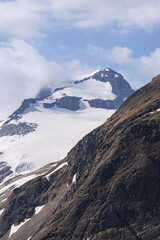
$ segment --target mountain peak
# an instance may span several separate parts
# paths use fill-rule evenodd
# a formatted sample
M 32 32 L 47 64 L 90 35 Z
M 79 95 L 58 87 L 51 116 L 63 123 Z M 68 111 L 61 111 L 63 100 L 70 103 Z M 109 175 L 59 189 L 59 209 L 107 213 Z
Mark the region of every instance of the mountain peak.
M 90 78 L 95 78 L 93 77 L 98 76 L 101 80 L 101 78 L 114 77 L 120 77 L 121 75 L 121 77 L 123 76 L 119 73 L 118 73 L 110 68 L 103 68 L 105 69 L 100 69 L 95 71 L 91 73 L 86 75 L 81 75 L 83 76 L 79 77 L 79 80 L 82 80 Z
M 118 73 L 110 69 L 103 69 L 95 72 L 89 77 L 70 83 L 70 85 L 59 88 L 53 90 L 48 87 L 43 87 L 39 92 L 35 98 L 24 99 L 20 107 L 3 122 L 1 123 L 0 132 L 0 143 L 2 154 L 1 159 L 9 168 L 15 174 L 25 171 L 36 169 L 43 166 L 44 164 L 57 161 L 65 157 L 68 151 L 86 134 L 106 121 L 129 95 L 133 94 L 133 90 L 123 77 Z M 49 152 L 47 159 L 46 156 L 39 151 L 39 146 L 43 146 L 43 152 Z M 2 182 L 6 176 L 7 175 L 3 175 Z

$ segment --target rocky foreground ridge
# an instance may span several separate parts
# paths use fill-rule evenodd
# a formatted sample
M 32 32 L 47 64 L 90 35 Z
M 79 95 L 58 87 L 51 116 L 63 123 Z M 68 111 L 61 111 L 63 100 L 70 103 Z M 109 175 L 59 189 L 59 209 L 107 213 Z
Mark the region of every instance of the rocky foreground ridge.
M 20 187 L 15 189 L 6 202 L 1 202 L 0 209 L 3 211 L 0 217 L 0 236 L 2 240 L 8 239 L 39 240 L 51 239 L 60 240 L 101 240 L 105 239 L 117 240 L 121 239 L 140 240 L 158 240 L 160 235 L 160 75 L 145 86 L 130 96 L 107 122 L 96 129 L 83 138 L 69 153 L 65 159 L 64 159 L 46 173 L 37 177 Z

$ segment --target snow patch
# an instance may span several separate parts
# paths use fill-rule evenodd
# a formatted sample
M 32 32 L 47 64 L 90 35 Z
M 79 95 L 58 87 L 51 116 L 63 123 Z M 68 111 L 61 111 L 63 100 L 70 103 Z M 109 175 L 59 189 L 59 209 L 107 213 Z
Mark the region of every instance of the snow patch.
M 12 225 L 9 236 L 10 239 L 11 235 L 18 231 L 24 224 L 30 220 L 30 219 L 31 218 L 27 219 L 23 222 L 22 222 L 18 225 L 17 226 L 13 225 Z
M 68 163 L 66 162 L 64 163 L 63 163 L 53 171 L 45 176 L 49 182 L 49 176 L 60 169 L 64 166 L 67 165 L 68 167 Z
M 104 74 L 102 72 L 101 75 L 102 79 L 104 76 Z
M 43 206 L 39 206 L 35 208 L 35 216 L 37 214 L 43 209 L 44 205 Z
M 114 77 L 119 77 L 119 75 L 115 74 Z
M 3 211 L 4 213 L 5 208 L 1 210 L 0 211 L 0 215 L 2 215 Z
M 25 183 L 29 181 L 30 180 L 34 179 L 37 175 L 33 174 L 35 175 L 31 175 L 18 180 L 11 183 L 6 186 L 2 187 L 0 190 L 0 194 L 3 193 L 9 189 L 9 188 L 15 186 L 13 187 L 17 188 L 21 186 Z
M 72 183 L 75 183 L 76 181 L 76 179 L 77 173 L 73 176 Z
M 104 82 L 98 81 L 95 79 L 89 79 L 89 80 L 78 83 L 80 84 L 75 84 L 72 86 L 59 91 L 57 91 L 52 95 L 55 99 L 60 98 L 65 94 L 68 96 L 74 96 L 85 99 L 89 100 L 96 99 L 109 100 L 113 100 L 117 97 L 116 96 L 112 91 L 112 87 L 110 83 L 108 82 Z
M 6 198 L 2 200 L 1 203 L 7 200 L 7 198 Z
M 150 112 L 150 114 L 154 114 L 155 112 L 159 112 L 160 110 L 160 108 L 154 111 Z
M 103 69 L 108 72 L 110 70 L 107 68 Z

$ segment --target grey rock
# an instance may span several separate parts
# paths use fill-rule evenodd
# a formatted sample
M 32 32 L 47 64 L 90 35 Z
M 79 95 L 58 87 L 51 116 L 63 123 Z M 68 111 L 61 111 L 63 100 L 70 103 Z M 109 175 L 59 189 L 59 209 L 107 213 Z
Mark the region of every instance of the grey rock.
M 68 96 L 64 96 L 66 97 L 63 97 L 59 99 L 52 103 L 44 103 L 43 106 L 45 108 L 51 108 L 57 106 L 59 108 L 67 109 L 73 111 L 78 111 L 76 110 L 80 109 L 79 103 L 80 105 L 80 99 L 82 98 Z
M 34 123 L 30 123 L 22 122 L 21 124 L 21 122 L 17 124 L 5 124 L 1 127 L 0 132 L 0 137 L 6 136 L 21 135 L 25 135 L 31 132 L 35 131 L 35 129 L 36 129 L 38 125 Z
M 121 105 L 123 102 L 123 100 L 120 96 L 119 98 L 117 97 L 116 99 L 112 100 L 106 100 L 98 99 L 88 100 L 89 105 L 94 108 L 98 108 L 111 109 L 118 109 Z
M 7 163 L 5 162 L 0 162 L 0 182 L 1 182 L 8 176 L 14 172 L 11 171 L 11 167 L 7 166 Z

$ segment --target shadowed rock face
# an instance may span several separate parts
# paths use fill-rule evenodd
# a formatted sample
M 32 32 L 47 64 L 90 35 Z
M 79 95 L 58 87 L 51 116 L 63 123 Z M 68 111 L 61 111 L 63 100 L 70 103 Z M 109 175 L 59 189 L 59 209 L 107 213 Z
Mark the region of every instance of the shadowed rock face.
M 63 97 L 57 100 L 53 103 L 44 103 L 43 106 L 45 108 L 51 108 L 57 106 L 55 107 L 66 109 L 72 111 L 78 111 L 76 110 L 80 109 L 80 99 L 82 98 L 74 97 L 67 96 Z
M 0 162 L 0 183 L 8 176 L 11 174 L 12 174 L 11 167 L 7 166 L 7 163 L 5 162 Z M 0 153 L 1 156 L 3 153 Z
M 160 76 L 153 79 L 151 83 L 145 86 L 136 92 L 124 102 L 120 108 L 107 122 L 84 137 L 68 154 L 66 158 L 50 171 L 51 174 L 48 182 L 43 176 L 27 183 L 23 186 L 13 192 L 8 201 L 5 211 L 1 217 L 0 222 L 0 235 L 2 239 L 7 239 L 7 232 L 12 224 L 18 224 L 28 217 L 32 217 L 34 212 L 33 208 L 39 204 L 46 204 L 45 208 L 45 212 L 50 209 L 47 216 L 39 215 L 39 219 L 36 223 L 32 232 L 32 240 L 48 239 L 83 240 L 89 239 L 92 240 L 117 240 L 121 239 L 128 240 L 158 240 L 160 233 Z M 29 226 L 23 232 L 24 240 L 28 238 L 27 233 Z M 69 163 L 56 171 L 57 167 L 66 162 Z M 21 235 L 17 232 L 14 239 L 21 239 Z M 30 199 L 27 193 L 32 185 L 33 191 L 30 191 Z M 22 213 L 25 205 L 25 214 Z M 39 189 L 37 195 L 35 189 Z M 12 209 L 13 203 L 16 203 Z M 54 205 L 50 208 L 50 204 Z
M 37 129 L 37 124 L 33 123 L 19 122 L 21 123 L 15 124 L 9 124 L 5 125 L 5 124 L 1 127 L 0 132 L 0 137 L 6 136 L 21 135 L 25 135 L 31 132 L 35 131 L 36 127 Z

